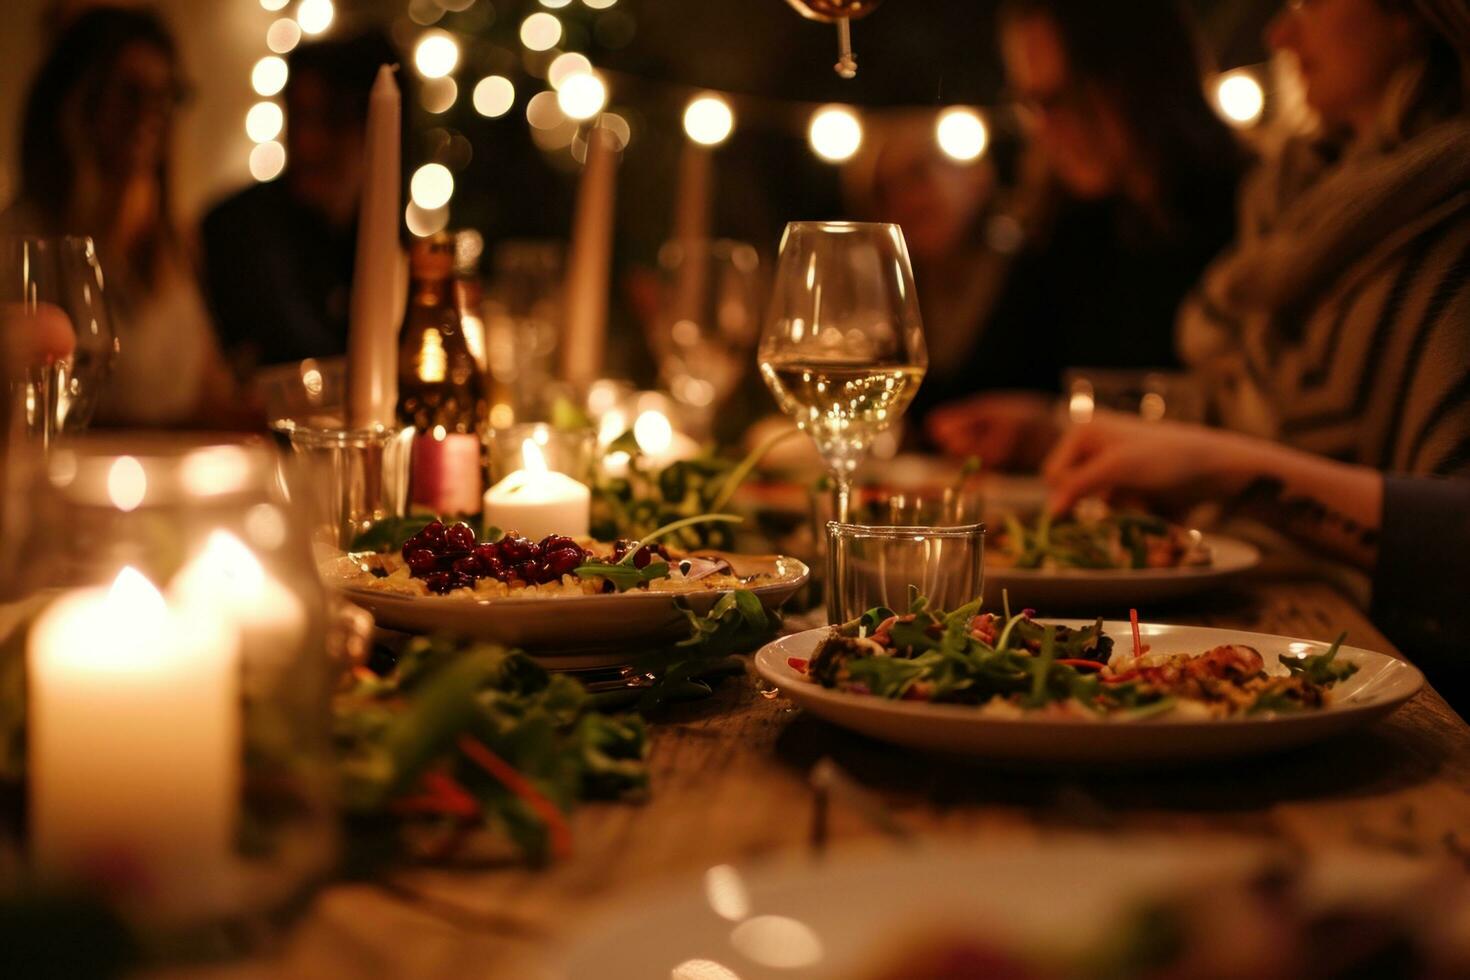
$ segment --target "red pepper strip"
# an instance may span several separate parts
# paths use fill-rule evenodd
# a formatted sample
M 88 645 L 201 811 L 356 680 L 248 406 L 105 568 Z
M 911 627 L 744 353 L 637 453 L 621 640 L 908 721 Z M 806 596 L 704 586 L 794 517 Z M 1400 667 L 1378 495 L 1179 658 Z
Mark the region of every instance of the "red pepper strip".
M 509 790 L 524 801 L 547 825 L 552 855 L 557 858 L 568 857 L 572 850 L 572 837 L 570 829 L 559 809 L 526 778 L 479 741 L 467 735 L 461 735 L 458 740 L 459 749 L 473 762 L 482 768 Z
M 1143 651 L 1140 632 L 1138 613 L 1135 607 L 1130 610 L 1130 618 L 1132 629 L 1134 655 L 1135 659 L 1141 656 Z
M 421 781 L 422 795 L 401 797 L 392 801 L 390 807 L 394 812 L 402 814 L 427 814 L 456 817 L 468 820 L 480 818 L 482 812 L 477 800 L 457 782 L 445 774 L 437 772 L 425 773 Z
M 804 659 L 791 657 L 786 660 L 788 666 L 794 670 L 802 674 L 807 674 L 808 666 L 809 661 Z
M 1132 670 L 1119 674 L 1100 678 L 1105 683 L 1121 683 L 1132 680 L 1140 676 L 1140 672 L 1136 670 Z
M 1088 668 L 1101 670 L 1104 664 L 1091 660 L 1079 658 L 1062 658 L 1055 661 L 1058 664 L 1070 666 L 1076 668 Z

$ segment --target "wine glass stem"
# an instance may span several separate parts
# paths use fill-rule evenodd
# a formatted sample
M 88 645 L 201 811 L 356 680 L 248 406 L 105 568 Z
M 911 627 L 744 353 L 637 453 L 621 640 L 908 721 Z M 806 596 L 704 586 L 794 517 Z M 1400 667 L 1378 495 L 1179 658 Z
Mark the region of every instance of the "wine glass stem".
M 844 470 L 838 469 L 832 471 L 832 499 L 834 520 L 845 523 L 850 521 L 850 500 L 852 485 L 851 476 Z

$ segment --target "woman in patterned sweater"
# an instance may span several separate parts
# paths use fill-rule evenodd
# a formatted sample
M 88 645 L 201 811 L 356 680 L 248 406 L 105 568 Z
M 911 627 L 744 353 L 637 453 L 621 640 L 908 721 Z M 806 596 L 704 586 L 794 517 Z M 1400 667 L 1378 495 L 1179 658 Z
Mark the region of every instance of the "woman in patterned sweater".
M 1392 472 L 1423 474 L 1470 474 L 1470 113 L 1470 9 L 1464 0 L 1292 0 L 1270 28 L 1271 45 L 1294 54 L 1322 128 L 1312 139 L 1287 143 L 1278 159 L 1249 178 L 1243 191 L 1238 243 L 1215 263 L 1181 311 L 1179 342 L 1183 359 L 1207 379 L 1220 418 L 1227 426 L 1327 456 Z

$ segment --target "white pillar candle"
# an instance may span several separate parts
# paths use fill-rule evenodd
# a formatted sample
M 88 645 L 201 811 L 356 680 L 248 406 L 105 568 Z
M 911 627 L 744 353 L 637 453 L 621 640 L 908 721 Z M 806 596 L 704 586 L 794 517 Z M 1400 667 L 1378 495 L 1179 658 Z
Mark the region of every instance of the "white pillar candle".
M 63 878 L 105 868 L 129 874 L 150 899 L 149 909 L 164 913 L 200 913 L 221 899 L 230 880 L 240 785 L 240 712 L 234 632 L 214 619 L 172 612 L 154 585 L 133 568 L 124 568 L 110 588 L 84 590 L 62 598 L 44 611 L 31 631 L 28 647 L 30 692 L 28 730 L 30 828 L 33 859 L 42 874 Z
M 359 207 L 356 253 L 349 310 L 347 423 L 351 427 L 394 426 L 397 400 L 397 334 L 405 303 L 400 284 L 404 262 L 399 242 L 401 165 L 400 160 L 401 95 L 390 66 L 383 65 L 371 90 L 366 135 L 363 185 Z
M 553 534 L 581 537 L 588 535 L 590 522 L 590 492 L 588 487 L 565 474 L 548 470 L 543 454 L 534 441 L 527 439 L 523 444 L 523 468 L 511 473 L 485 492 L 483 518 L 485 525 L 516 532 L 534 540 Z
M 269 574 L 249 547 L 231 532 L 217 529 L 210 534 L 202 551 L 176 576 L 170 587 L 170 598 L 177 606 L 227 621 L 239 630 L 242 658 L 247 676 L 259 673 L 261 668 L 273 668 L 294 656 L 308 629 L 307 611 L 301 600 L 280 581 Z

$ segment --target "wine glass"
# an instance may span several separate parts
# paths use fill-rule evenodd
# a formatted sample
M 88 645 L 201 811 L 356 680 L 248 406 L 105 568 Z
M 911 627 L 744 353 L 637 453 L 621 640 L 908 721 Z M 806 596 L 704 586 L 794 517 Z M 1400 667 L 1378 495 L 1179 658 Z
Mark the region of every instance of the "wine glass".
M 697 240 L 665 243 L 659 254 L 662 293 L 658 314 L 649 325 L 649 342 L 658 364 L 661 382 L 706 434 L 717 410 L 736 390 L 750 365 L 750 358 L 760 334 L 759 289 L 759 259 L 753 246 L 736 240 Z
M 834 67 L 840 77 L 850 79 L 856 76 L 857 68 L 855 56 L 851 50 L 850 31 L 850 20 L 865 16 L 878 6 L 881 0 L 787 0 L 804 18 L 837 24 L 839 34 L 839 60 Z
M 7 329 L 23 331 L 6 348 L 24 362 L 12 366 L 11 409 L 28 437 L 47 450 L 58 435 L 78 431 L 89 422 L 116 352 L 115 335 L 104 298 L 103 276 L 92 239 L 78 236 L 37 237 L 0 235 L 0 308 Z M 70 337 L 67 341 L 64 321 L 69 321 Z
M 908 251 L 900 227 L 888 223 L 796 222 L 787 225 L 781 244 L 772 301 L 759 349 L 761 373 L 783 411 L 812 437 L 831 474 L 837 520 L 848 520 L 851 477 L 874 439 L 900 420 L 922 381 L 928 361 Z

